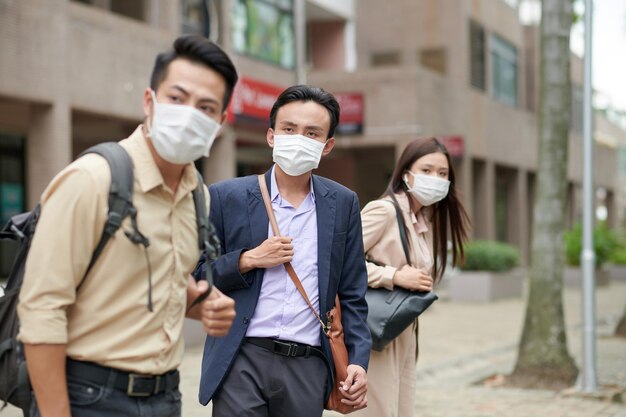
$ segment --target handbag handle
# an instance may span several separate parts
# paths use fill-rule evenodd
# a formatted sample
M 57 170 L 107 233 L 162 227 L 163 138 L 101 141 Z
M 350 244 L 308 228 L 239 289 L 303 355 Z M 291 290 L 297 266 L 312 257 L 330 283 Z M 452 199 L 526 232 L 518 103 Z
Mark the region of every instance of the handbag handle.
M 396 212 L 397 221 L 398 223 L 401 241 L 402 246 L 404 251 L 407 262 L 407 264 L 411 265 L 410 252 L 409 253 L 408 240 L 406 230 L 406 225 L 403 217 L 398 203 L 395 197 L 391 193 L 390 198 L 393 200 L 389 201 L 394 207 Z
M 258 175 L 258 179 L 259 185 L 265 206 L 272 229 L 275 236 L 280 236 L 278 225 L 271 203 L 269 193 L 264 175 Z M 285 262 L 284 265 L 287 272 L 296 287 L 320 323 L 324 333 L 328 335 L 329 328 L 324 323 L 310 301 L 293 267 L 290 262 Z

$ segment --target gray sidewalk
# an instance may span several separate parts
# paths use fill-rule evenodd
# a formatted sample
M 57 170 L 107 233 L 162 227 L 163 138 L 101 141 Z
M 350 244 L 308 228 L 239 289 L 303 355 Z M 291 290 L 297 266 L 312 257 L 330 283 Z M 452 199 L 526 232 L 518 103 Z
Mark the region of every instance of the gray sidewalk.
M 491 375 L 510 372 L 515 362 L 518 342 L 523 323 L 525 304 L 521 298 L 489 303 L 461 303 L 447 300 L 443 290 L 440 298 L 420 319 L 420 356 L 418 364 L 418 389 L 416 403 L 416 416 L 421 417 L 597 417 L 626 417 L 626 406 L 587 398 L 571 397 L 550 391 L 492 388 L 472 384 Z M 626 339 L 612 338 L 611 334 L 626 302 L 626 282 L 621 281 L 597 290 L 597 317 L 598 321 L 597 368 L 600 383 L 626 386 Z M 182 368 L 183 417 L 210 417 L 210 406 L 204 407 L 197 403 L 202 345 L 188 346 Z M 568 329 L 568 341 L 570 352 L 579 361 L 581 354 L 581 295 L 579 290 L 567 288 L 564 294 L 565 317 Z M 12 417 L 20 415 L 6 410 L 1 414 Z M 326 412 L 325 417 L 339 415 Z
M 510 372 L 514 365 L 525 312 L 525 302 L 522 298 L 489 303 L 461 303 L 447 300 L 443 290 L 440 299 L 420 318 L 420 356 L 418 364 L 418 389 L 416 401 L 416 417 L 626 417 L 626 406 L 592 399 L 569 397 L 549 391 L 490 388 L 472 384 L 494 374 Z M 597 317 L 598 321 L 597 364 L 598 376 L 601 384 L 616 384 L 626 387 L 626 340 L 610 337 L 626 301 L 626 282 L 620 281 L 597 290 Z M 202 349 L 193 347 L 188 349 L 183 368 L 186 384 L 183 388 L 185 398 L 183 416 L 188 417 L 210 417 L 210 407 L 202 407 L 195 402 Z M 567 288 L 564 293 L 565 316 L 568 329 L 568 342 L 570 353 L 579 361 L 581 354 L 581 294 L 579 290 Z M 324 417 L 339 416 L 335 413 L 326 412 Z

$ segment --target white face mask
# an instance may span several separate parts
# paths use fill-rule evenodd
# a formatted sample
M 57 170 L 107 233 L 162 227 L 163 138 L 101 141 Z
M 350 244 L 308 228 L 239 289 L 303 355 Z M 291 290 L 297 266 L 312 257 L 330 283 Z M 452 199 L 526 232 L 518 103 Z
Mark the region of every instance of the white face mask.
M 317 168 L 323 152 L 325 144 L 314 139 L 308 138 L 302 135 L 274 135 L 273 160 L 285 173 L 291 176 L 298 176 Z
M 429 206 L 438 202 L 445 198 L 447 196 L 449 189 L 450 181 L 429 175 L 415 174 L 410 171 L 407 172 L 413 176 L 413 186 L 411 187 L 408 182 L 407 175 L 405 174 L 403 179 L 409 191 L 417 200 L 422 206 Z
M 176 164 L 186 164 L 194 161 L 203 156 L 207 157 L 211 147 L 220 128 L 220 124 L 215 121 L 192 106 L 176 104 L 163 104 L 157 103 L 155 93 L 152 92 L 154 109 L 151 124 L 148 128 L 148 135 L 157 153 L 166 161 Z

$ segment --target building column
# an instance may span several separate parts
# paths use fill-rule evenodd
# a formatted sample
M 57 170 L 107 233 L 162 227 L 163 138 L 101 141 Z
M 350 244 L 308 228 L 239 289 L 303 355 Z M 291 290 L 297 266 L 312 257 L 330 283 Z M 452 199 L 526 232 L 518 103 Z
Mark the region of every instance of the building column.
M 530 230 L 528 193 L 528 172 L 522 168 L 516 171 L 516 181 L 515 200 L 512 206 L 513 210 L 517 211 L 517 216 L 518 221 L 516 225 L 517 229 L 515 232 L 516 238 L 516 242 L 520 251 L 520 264 L 527 265 L 529 261 L 529 240 Z
M 457 182 L 456 186 L 458 195 L 471 221 L 471 230 L 469 230 L 469 236 L 473 236 L 473 230 L 474 226 L 473 222 L 474 214 L 474 200 L 475 196 L 472 192 L 473 177 L 474 173 L 472 167 L 472 158 L 466 153 L 461 160 L 460 166 L 453 166 L 457 175 Z
M 486 161 L 485 166 L 485 176 L 484 180 L 485 192 L 485 210 L 483 214 L 486 221 L 485 227 L 486 239 L 492 240 L 496 240 L 496 216 L 495 212 L 496 204 L 496 195 L 495 164 L 491 161 Z
M 67 102 L 59 101 L 49 106 L 33 106 L 31 114 L 31 122 L 27 133 L 26 150 L 27 172 L 27 198 L 26 203 L 27 209 L 31 209 L 37 204 L 44 189 L 55 175 L 71 162 L 72 154 L 71 121 L 71 110 Z
M 474 168 L 472 193 L 473 195 L 473 214 L 472 221 L 474 225 L 473 239 L 480 239 L 495 240 L 496 236 L 495 195 L 496 184 L 495 183 L 495 164 L 490 161 L 474 161 L 472 164 Z
M 204 161 L 203 168 L 203 174 L 206 184 L 211 184 L 220 181 L 236 177 L 236 135 L 232 126 L 225 126 L 220 136 L 215 141 L 212 147 L 209 159 Z

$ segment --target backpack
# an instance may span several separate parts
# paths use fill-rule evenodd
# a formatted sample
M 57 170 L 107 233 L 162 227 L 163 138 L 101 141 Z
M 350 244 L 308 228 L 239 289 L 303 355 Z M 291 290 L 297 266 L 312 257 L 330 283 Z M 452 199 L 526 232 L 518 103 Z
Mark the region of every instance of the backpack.
M 28 415 L 31 401 L 31 390 L 22 345 L 17 339 L 19 328 L 17 309 L 20 289 L 22 285 L 26 260 L 40 213 L 39 203 L 32 211 L 16 215 L 0 230 L 0 239 L 10 239 L 19 241 L 19 248 L 13 263 L 4 292 L 4 296 L 0 297 L 0 401 L 4 401 L 0 411 L 9 403 L 23 410 L 25 416 Z M 109 165 L 111 173 L 111 183 L 108 200 L 108 217 L 100 240 L 94 251 L 86 272 L 77 288 L 77 292 L 109 240 L 117 231 L 126 217 L 131 216 L 132 232 L 124 232 L 133 243 L 148 246 L 150 241 L 138 231 L 136 221 L 137 211 L 132 203 L 133 185 L 134 178 L 132 160 L 126 151 L 117 142 L 105 142 L 92 147 L 81 154 L 94 153 L 104 157 Z M 199 184 L 197 188 L 192 192 L 196 214 L 200 250 L 205 250 L 208 258 L 215 259 L 219 254 L 219 242 L 207 215 L 202 175 L 197 171 Z M 211 268 L 207 268 L 206 278 L 210 289 L 213 282 Z

